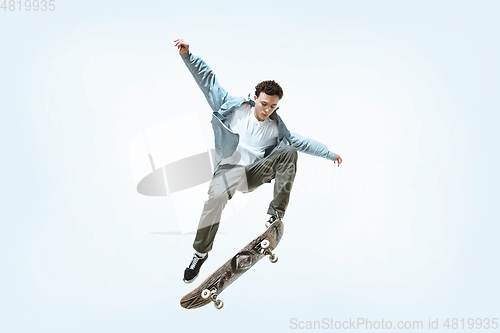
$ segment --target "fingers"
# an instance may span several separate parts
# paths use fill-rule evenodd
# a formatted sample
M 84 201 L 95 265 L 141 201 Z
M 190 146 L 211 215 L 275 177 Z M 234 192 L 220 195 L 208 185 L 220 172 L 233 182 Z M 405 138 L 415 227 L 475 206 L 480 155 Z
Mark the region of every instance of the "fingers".
M 175 41 L 174 39 L 175 46 L 178 47 L 179 47 L 179 45 L 183 46 L 187 46 L 188 44 L 182 39 L 176 39 Z
M 342 158 L 339 156 L 338 155 L 334 161 L 334 163 L 337 162 L 338 166 L 339 167 L 342 162 Z
M 178 48 L 180 56 L 188 53 L 189 51 L 189 44 L 182 39 L 177 39 L 173 41 L 175 42 L 174 46 Z

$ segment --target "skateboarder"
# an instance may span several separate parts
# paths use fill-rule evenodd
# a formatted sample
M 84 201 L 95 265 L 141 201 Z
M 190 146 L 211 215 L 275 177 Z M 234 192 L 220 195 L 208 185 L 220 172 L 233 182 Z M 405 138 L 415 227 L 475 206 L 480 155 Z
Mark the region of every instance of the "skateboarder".
M 328 150 L 327 146 L 317 141 L 290 132 L 277 113 L 278 103 L 283 96 L 282 88 L 273 80 L 264 81 L 257 84 L 253 98 L 234 97 L 222 88 L 210 67 L 199 57 L 192 54 L 189 50 L 189 44 L 180 38 L 174 41 L 184 62 L 202 91 L 213 111 L 212 119 L 215 141 L 214 174 L 209 186 L 208 199 L 204 205 L 193 246 L 196 252 L 184 273 L 184 282 L 189 283 L 195 280 L 212 247 L 224 207 L 237 191 L 244 192 L 252 191 L 264 183 L 270 183 L 274 178 L 274 196 L 267 211 L 270 216 L 266 226 L 283 217 L 289 201 L 290 194 L 296 173 L 297 151 L 299 151 L 331 160 L 339 166 L 343 162 L 340 156 Z

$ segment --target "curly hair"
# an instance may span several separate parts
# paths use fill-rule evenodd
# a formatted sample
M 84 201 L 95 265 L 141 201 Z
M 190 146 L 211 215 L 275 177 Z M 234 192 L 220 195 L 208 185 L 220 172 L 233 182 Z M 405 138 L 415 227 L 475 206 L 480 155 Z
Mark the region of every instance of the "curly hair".
M 278 83 L 273 80 L 265 80 L 267 81 L 263 81 L 256 85 L 255 89 L 255 96 L 259 96 L 261 92 L 263 92 L 268 95 L 272 96 L 273 95 L 277 95 L 280 99 L 284 96 L 283 91 L 281 87 Z

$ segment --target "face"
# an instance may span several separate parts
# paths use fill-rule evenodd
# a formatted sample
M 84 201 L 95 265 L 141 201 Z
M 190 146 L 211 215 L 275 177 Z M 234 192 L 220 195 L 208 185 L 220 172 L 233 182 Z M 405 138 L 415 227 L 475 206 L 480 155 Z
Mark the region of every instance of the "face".
M 255 107 L 254 112 L 255 116 L 259 121 L 263 121 L 269 117 L 276 109 L 280 98 L 276 95 L 268 95 L 263 92 L 260 92 L 259 96 L 254 96 L 255 103 Z

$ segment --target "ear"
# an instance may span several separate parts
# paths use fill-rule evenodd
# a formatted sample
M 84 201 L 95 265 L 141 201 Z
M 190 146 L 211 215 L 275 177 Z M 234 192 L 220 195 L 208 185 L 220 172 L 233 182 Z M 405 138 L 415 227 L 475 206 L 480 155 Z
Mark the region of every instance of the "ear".
M 254 95 L 254 100 L 257 100 L 257 95 Z

